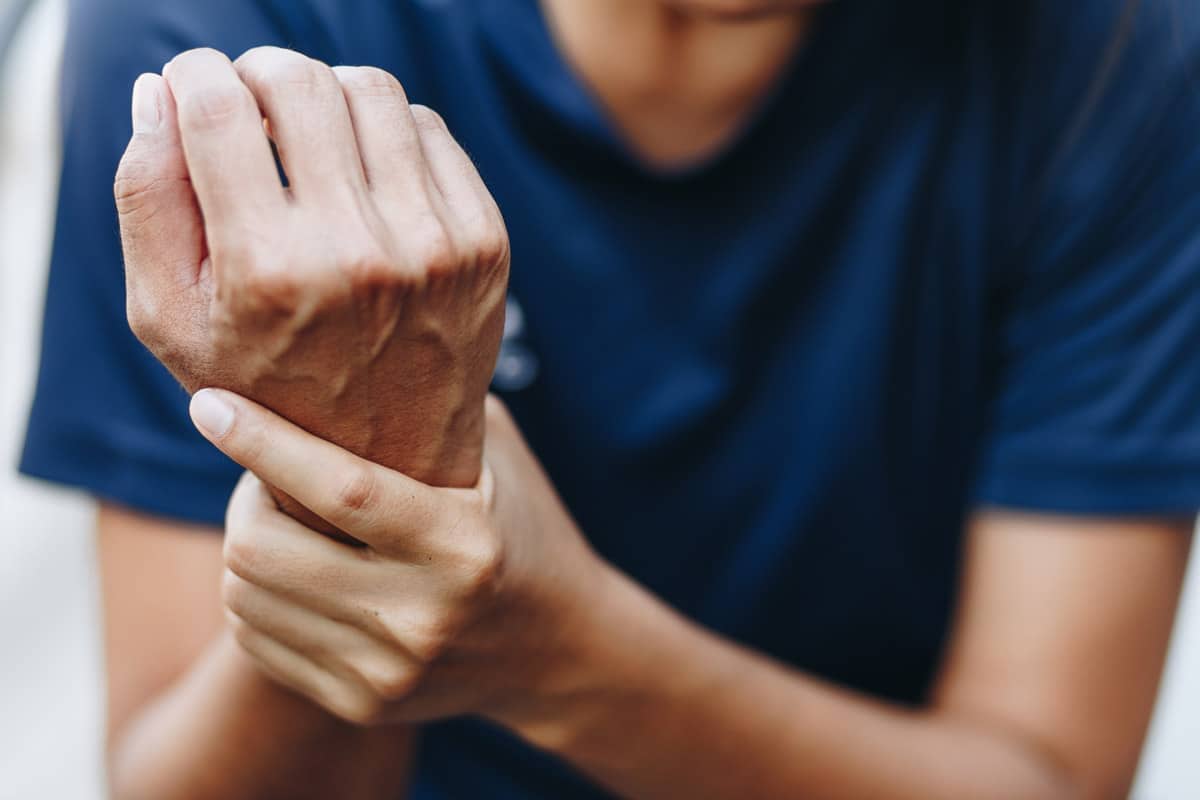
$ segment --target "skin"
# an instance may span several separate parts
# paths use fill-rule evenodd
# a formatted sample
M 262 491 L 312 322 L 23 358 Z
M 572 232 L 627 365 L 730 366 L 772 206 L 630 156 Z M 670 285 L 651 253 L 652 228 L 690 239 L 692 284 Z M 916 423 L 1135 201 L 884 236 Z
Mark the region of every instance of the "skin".
M 436 489 L 340 450 L 243 398 L 213 389 L 196 394 L 191 407 L 197 426 L 221 450 L 250 470 L 231 499 L 226 535 L 224 599 L 235 638 L 266 674 L 355 725 L 370 726 L 471 714 L 485 716 L 564 758 L 623 797 L 1116 798 L 1128 792 L 1155 694 L 1188 549 L 1188 522 L 1081 520 L 996 512 L 981 514 L 972 522 L 962 607 L 945 665 L 927 708 L 900 708 L 844 691 L 753 654 L 682 619 L 593 554 L 498 400 L 489 405 L 484 473 L 478 488 Z M 327 521 L 366 543 L 366 551 L 332 541 L 279 512 L 263 487 L 264 480 L 279 486 Z
M 649 3 L 639 0 L 543 0 L 546 17 L 564 55 L 592 91 L 631 150 L 651 166 L 666 170 L 682 169 L 714 155 L 733 139 L 793 58 L 812 26 L 814 2 L 695 2 Z M 615 40 L 625 43 L 619 49 L 610 46 Z
M 235 411 L 232 425 L 206 430 L 220 447 L 260 476 L 243 481 L 231 508 L 225 552 L 217 536 L 196 544 L 180 527 L 106 506 L 99 529 L 107 595 L 113 795 L 119 798 L 395 797 L 407 774 L 414 724 L 450 713 L 481 713 L 567 760 L 621 794 L 650 797 L 1117 797 L 1129 786 L 1161 669 L 1188 546 L 1185 521 L 1055 519 L 981 510 L 971 519 L 959 616 L 931 703 L 919 709 L 894 708 L 838 689 L 700 631 L 593 555 L 503 411 L 483 404 L 501 306 L 507 245 L 497 241 L 499 219 L 471 167 L 433 115 L 409 107 L 394 84 L 374 73 L 361 93 L 385 124 L 345 120 L 353 104 L 345 73 L 260 50 L 232 66 L 211 51 L 185 54 L 167 72 L 165 92 L 152 103 L 156 124 L 135 134 L 117 182 L 134 329 L 188 387 L 219 386 Z M 636 153 L 671 168 L 715 152 L 772 85 L 807 30 L 811 6 L 799 2 L 546 0 L 546 9 L 566 55 L 605 104 Z M 291 193 L 268 180 L 264 139 L 250 105 L 289 104 L 298 113 L 276 114 L 270 132 L 282 144 Z M 641 57 L 626 72 L 588 30 L 637 36 Z M 371 169 L 372 141 L 402 164 L 393 182 Z M 161 78 L 141 82 L 135 106 L 164 89 Z M 302 133 L 286 130 L 287 119 L 320 120 Z M 403 182 L 415 175 L 442 174 L 456 182 Z M 186 595 L 171 575 L 194 570 Z M 653 114 L 654 99 L 675 103 L 670 114 Z M 422 325 L 394 338 L 389 326 Z
M 118 173 L 115 189 L 126 258 L 128 313 L 132 330 L 187 388 L 221 385 L 269 403 L 280 413 L 355 452 L 443 485 L 471 485 L 477 479 L 482 440 L 482 406 L 502 333 L 509 256 L 503 219 L 475 170 L 432 110 L 408 105 L 399 83 L 373 68 L 328 68 L 296 53 L 261 47 L 232 62 L 214 50 L 191 51 L 169 62 L 163 76 L 145 75 L 134 88 L 135 134 Z M 290 186 L 279 183 L 263 119 L 279 151 Z

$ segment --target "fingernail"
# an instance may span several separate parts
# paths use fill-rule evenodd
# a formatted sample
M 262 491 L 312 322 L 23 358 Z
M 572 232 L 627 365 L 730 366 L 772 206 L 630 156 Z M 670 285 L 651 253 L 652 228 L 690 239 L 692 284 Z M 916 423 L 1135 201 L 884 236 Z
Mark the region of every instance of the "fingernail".
M 196 426 L 204 433 L 213 438 L 223 437 L 233 425 L 235 414 L 233 406 L 225 400 L 216 392 L 206 389 L 196 393 L 191 400 L 190 409 L 191 418 Z
M 157 75 L 147 73 L 139 77 L 134 86 L 132 106 L 132 116 L 133 130 L 135 134 L 147 134 L 156 132 L 161 124 L 162 110 L 161 78 Z

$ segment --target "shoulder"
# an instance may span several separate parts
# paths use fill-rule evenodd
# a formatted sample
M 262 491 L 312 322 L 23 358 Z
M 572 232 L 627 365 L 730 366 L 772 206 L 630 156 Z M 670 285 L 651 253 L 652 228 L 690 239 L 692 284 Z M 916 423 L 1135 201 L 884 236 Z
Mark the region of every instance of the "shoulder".
M 996 296 L 993 354 L 999 372 L 989 418 L 991 439 L 982 463 L 979 499 L 987 504 L 1089 513 L 1192 514 L 1200 497 L 1200 369 L 1189 353 L 1200 338 L 1200 298 L 1194 290 L 1200 269 L 1200 76 L 1195 69 L 1200 50 L 1195 4 L 1181 0 L 1084 0 L 1069 4 L 1027 1 L 994 13 L 1008 21 L 994 71 L 1005 110 L 997 126 L 1004 138 L 1003 205 L 992 253 L 1002 273 Z
M 1080 169 L 1086 170 L 1088 189 L 1096 188 L 1095 182 L 1117 177 L 1113 172 L 1133 165 L 1146 147 L 1167 146 L 1177 150 L 1185 142 L 1180 138 L 1200 120 L 1200 17 L 1190 3 L 1173 0 L 1086 0 L 1069 4 L 1028 1 L 1016 3 L 990 3 L 1002 20 L 997 45 L 999 80 L 1006 88 L 1012 144 L 1021 147 L 1026 178 L 1032 181 L 1081 180 Z
M 1117 258 L 1118 251 L 1154 235 L 1182 219 L 1180 200 L 1200 195 L 1200 152 L 1195 135 L 1200 123 L 1200 16 L 1191 3 L 1173 0 L 1084 0 L 1068 4 L 1025 1 L 981 0 L 972 7 L 977 17 L 972 42 L 985 56 L 985 80 L 972 84 L 991 98 L 995 145 L 994 232 L 1009 278 L 1026 279 L 1031 271 L 1073 269 L 1094 272 L 1137 261 Z

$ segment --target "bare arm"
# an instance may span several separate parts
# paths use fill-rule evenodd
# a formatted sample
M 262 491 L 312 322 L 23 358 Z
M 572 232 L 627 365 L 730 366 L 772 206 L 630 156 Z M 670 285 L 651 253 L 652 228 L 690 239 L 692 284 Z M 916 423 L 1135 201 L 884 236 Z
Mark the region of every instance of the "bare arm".
M 620 793 L 645 798 L 685 796 L 700 798 L 774 797 L 951 799 L 956 798 L 1120 798 L 1128 794 L 1154 702 L 1187 557 L 1191 523 L 1097 521 L 992 513 L 981 515 L 972 526 L 958 620 L 940 678 L 927 707 L 910 709 L 887 705 L 817 681 L 735 647 L 689 625 L 619 578 L 610 600 L 628 626 L 620 650 L 603 645 L 590 691 L 575 708 L 532 730 L 533 737 Z
M 298 800 L 336 797 L 351 800 L 390 800 L 400 795 L 408 771 L 412 733 L 398 726 L 371 730 L 350 726 L 262 676 L 226 634 L 220 594 L 223 565 L 219 532 L 145 516 L 112 506 L 103 506 L 98 517 L 99 553 L 103 581 L 108 688 L 108 738 L 111 792 L 115 800 L 219 798 L 223 800 L 285 798 Z
M 362 460 L 227 392 L 204 392 L 192 404 L 227 403 L 235 422 L 223 431 L 201 430 L 227 454 L 367 544 L 371 557 L 320 536 L 277 512 L 254 479 L 244 480 L 230 503 L 227 564 L 235 580 L 225 602 L 236 615 L 238 636 L 256 657 L 276 666 L 318 703 L 363 724 L 465 713 L 486 715 L 563 758 L 622 796 L 642 798 L 810 798 L 1096 800 L 1127 794 L 1153 705 L 1190 545 L 1191 520 L 1120 520 L 981 512 L 970 522 L 956 622 L 931 697 L 919 707 L 900 707 L 834 686 L 726 641 L 684 619 L 591 553 L 511 422 L 497 403 L 489 404 L 486 479 L 475 492 L 432 488 Z M 324 686 L 272 656 L 280 641 L 300 652 L 326 652 L 334 635 L 357 643 L 342 661 L 393 676 L 380 693 L 349 680 Z M 310 575 L 336 576 L 337 592 L 311 591 Z
M 172 61 L 161 75 L 142 76 L 134 92 L 134 136 L 116 179 L 132 328 L 189 390 L 212 385 L 236 387 L 332 441 L 438 485 L 471 485 L 480 474 L 484 399 L 502 329 L 508 254 L 503 222 L 483 183 L 434 113 L 409 106 L 399 83 L 381 71 L 359 68 L 331 69 L 291 51 L 260 47 L 233 63 L 213 50 L 188 51 Z M 136 798 L 391 798 L 402 781 L 410 732 L 395 726 L 371 734 L 348 724 L 271 682 L 215 621 L 201 632 L 174 629 L 192 614 L 206 620 L 220 608 L 220 548 L 213 536 L 201 562 L 213 568 L 204 586 L 185 596 L 171 583 L 125 598 L 127 580 L 109 580 L 114 720 L 114 780 L 120 796 Z M 138 533 L 143 541 L 163 532 L 125 519 L 106 525 L 105 542 Z M 288 512 L 334 537 L 342 534 L 281 493 L 275 495 Z M 290 183 L 281 185 L 264 129 L 266 120 Z M 138 542 L 112 558 L 122 571 L 139 564 Z M 145 629 L 130 621 L 148 612 L 162 617 Z M 162 609 L 144 610 L 145 597 L 168 597 Z

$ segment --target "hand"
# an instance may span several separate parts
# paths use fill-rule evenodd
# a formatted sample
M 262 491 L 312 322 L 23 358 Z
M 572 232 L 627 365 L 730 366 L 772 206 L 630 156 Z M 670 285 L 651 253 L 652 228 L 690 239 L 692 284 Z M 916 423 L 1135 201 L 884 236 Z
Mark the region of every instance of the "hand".
M 298 53 L 259 47 L 233 62 L 213 50 L 188 51 L 167 64 L 163 76 L 143 75 L 134 89 L 134 133 L 115 184 L 126 262 L 129 321 L 135 333 L 189 390 L 217 385 L 256 399 L 299 425 L 358 454 L 440 486 L 471 486 L 477 482 L 483 441 L 483 404 L 500 342 L 509 257 L 504 221 L 474 168 L 434 111 L 410 104 L 392 76 L 371 68 L 329 68 Z M 267 132 L 278 148 L 289 186 L 281 184 Z
M 254 403 L 220 390 L 204 390 L 192 402 L 197 427 L 227 455 L 285 491 L 333 525 L 366 543 L 366 548 L 350 547 L 322 537 L 275 509 L 258 478 L 248 472 L 231 499 L 227 520 L 225 601 L 239 642 L 269 676 L 305 695 L 334 714 L 360 724 L 423 720 L 470 713 L 486 715 L 513 727 L 536 725 L 559 705 L 558 697 L 578 690 L 575 667 L 588 661 L 585 642 L 599 629 L 591 622 L 606 605 L 607 567 L 591 552 L 498 400 L 488 400 L 486 464 L 477 488 L 437 489 L 368 462 L 304 432 Z

